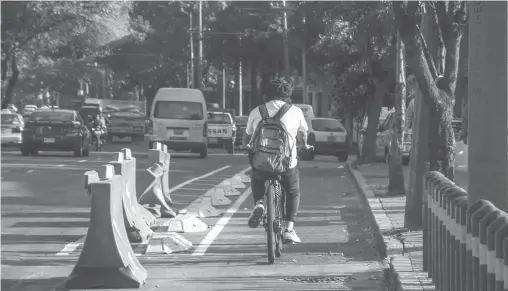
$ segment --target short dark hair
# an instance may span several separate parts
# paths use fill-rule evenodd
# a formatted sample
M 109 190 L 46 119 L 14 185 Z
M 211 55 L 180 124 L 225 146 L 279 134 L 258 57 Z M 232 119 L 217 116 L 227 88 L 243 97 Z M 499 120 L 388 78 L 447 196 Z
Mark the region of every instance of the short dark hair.
M 293 89 L 293 83 L 291 79 L 289 81 L 284 78 L 281 78 L 270 81 L 270 82 L 267 87 L 266 93 L 268 98 L 271 100 L 278 99 L 287 99 L 291 97 Z

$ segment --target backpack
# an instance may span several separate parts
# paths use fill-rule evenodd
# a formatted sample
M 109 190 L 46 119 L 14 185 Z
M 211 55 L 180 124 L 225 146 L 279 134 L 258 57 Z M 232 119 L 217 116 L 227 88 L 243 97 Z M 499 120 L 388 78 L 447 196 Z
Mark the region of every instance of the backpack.
M 292 150 L 294 145 L 290 145 L 290 136 L 285 126 L 281 121 L 281 119 L 291 107 L 291 104 L 285 103 L 273 117 L 269 116 L 266 104 L 258 106 L 262 119 L 259 123 L 253 135 L 252 142 L 252 147 L 249 153 L 249 159 L 251 166 L 255 169 L 264 171 L 273 174 L 281 174 L 288 171 L 292 158 Z

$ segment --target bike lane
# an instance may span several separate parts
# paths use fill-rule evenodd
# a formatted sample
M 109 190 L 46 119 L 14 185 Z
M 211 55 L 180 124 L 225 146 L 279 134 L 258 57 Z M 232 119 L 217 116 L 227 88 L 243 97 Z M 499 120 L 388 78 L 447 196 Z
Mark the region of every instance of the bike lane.
M 206 234 L 183 235 L 192 241 L 196 247 L 191 254 L 177 254 L 165 259 L 144 260 L 143 264 L 150 274 L 149 279 L 143 290 L 156 290 L 157 286 L 161 288 L 177 288 L 181 290 L 383 290 L 383 266 L 374 245 L 374 238 L 371 223 L 366 216 L 367 211 L 345 169 L 344 164 L 330 158 L 317 158 L 317 161 L 301 163 L 301 188 L 302 194 L 299 213 L 295 228 L 302 241 L 300 244 L 284 245 L 283 254 L 273 265 L 267 265 L 266 238 L 264 228 L 251 229 L 246 225 L 253 203 L 249 188 L 242 189 L 243 194 L 229 208 L 224 217 L 203 220 L 213 228 Z M 164 264 L 168 267 L 165 270 L 159 267 Z

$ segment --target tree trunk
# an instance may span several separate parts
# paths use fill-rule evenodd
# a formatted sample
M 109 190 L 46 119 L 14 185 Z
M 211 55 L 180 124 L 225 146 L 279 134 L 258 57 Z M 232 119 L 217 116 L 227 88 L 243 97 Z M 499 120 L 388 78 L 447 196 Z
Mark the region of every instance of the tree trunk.
M 418 2 L 408 2 L 407 13 L 402 2 L 394 2 L 395 13 L 402 40 L 406 46 L 407 63 L 415 73 L 416 79 L 425 99 L 430 108 L 429 150 L 430 170 L 440 172 L 452 181 L 454 177 L 455 140 L 451 124 L 453 111 L 455 89 L 457 78 L 460 45 L 462 34 L 460 30 L 461 24 L 452 22 L 456 19 L 462 20 L 463 16 L 442 16 L 445 5 L 449 5 L 449 10 L 454 11 L 455 2 L 436 2 L 440 26 L 442 30 L 446 50 L 444 75 L 436 81 L 430 69 L 428 61 L 424 55 L 422 42 L 418 37 L 417 16 Z M 465 13 L 462 5 L 458 13 Z
M 261 80 L 260 97 L 256 106 L 260 105 L 266 102 L 266 89 L 270 81 L 270 74 L 266 72 L 262 72 L 261 76 L 262 78 Z
M 428 146 L 429 124 L 430 117 L 429 106 L 423 99 L 422 93 L 416 82 L 407 85 L 413 87 L 412 90 L 415 94 L 415 102 L 412 135 L 412 144 L 410 161 L 409 184 L 407 188 L 405 210 L 404 227 L 413 230 L 421 229 L 422 225 L 422 206 L 424 191 L 422 186 L 424 181 L 424 176 L 427 170 L 426 164 L 429 160 Z M 438 32 L 437 26 L 430 13 L 425 13 L 422 25 L 422 33 L 427 42 L 430 56 L 437 56 L 438 44 L 439 38 L 435 36 Z
M 7 109 L 7 106 L 11 103 L 12 103 L 13 94 L 19 75 L 19 69 L 18 69 L 16 57 L 14 53 L 12 53 L 10 60 L 10 65 L 12 72 L 12 73 L 8 81 L 6 89 L 4 98 L 2 100 L 1 108 L 3 109 Z
M 370 102 L 367 114 L 368 121 L 367 128 L 365 134 L 365 138 L 362 147 L 361 159 L 360 164 L 366 164 L 376 162 L 376 138 L 379 131 L 379 119 L 382 105 L 383 97 L 386 92 L 387 85 L 385 81 L 380 83 L 376 83 L 375 88 L 375 92 L 373 100 Z
M 402 138 L 404 123 L 405 102 L 406 96 L 405 64 L 404 59 L 405 52 L 403 43 L 398 33 L 397 38 L 397 61 L 396 70 L 397 80 L 395 102 L 395 120 L 390 148 L 389 173 L 389 185 L 388 189 L 391 195 L 404 195 L 405 193 L 404 177 L 403 172 L 401 146 L 402 148 Z
M 251 109 L 259 103 L 259 98 L 257 84 L 257 59 L 253 59 L 250 67 L 251 71 L 250 73 L 251 81 L 250 79 L 251 87 L 250 104 L 252 108 L 249 107 L 249 110 L 253 110 Z

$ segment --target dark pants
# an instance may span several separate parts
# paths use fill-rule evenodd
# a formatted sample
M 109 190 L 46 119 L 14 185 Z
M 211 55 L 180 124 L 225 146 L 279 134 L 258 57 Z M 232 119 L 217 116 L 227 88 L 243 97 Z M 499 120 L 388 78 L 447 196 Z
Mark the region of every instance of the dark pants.
M 286 215 L 285 219 L 289 221 L 295 222 L 298 210 L 300 199 L 299 176 L 299 171 L 298 166 L 281 175 L 281 184 L 286 194 Z M 265 186 L 265 182 L 273 177 L 268 173 L 254 169 L 252 169 L 251 180 L 251 185 L 254 201 L 256 203 L 264 198 L 266 191 Z

